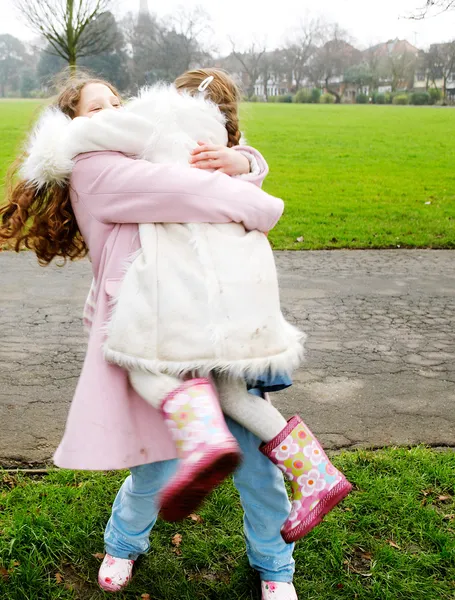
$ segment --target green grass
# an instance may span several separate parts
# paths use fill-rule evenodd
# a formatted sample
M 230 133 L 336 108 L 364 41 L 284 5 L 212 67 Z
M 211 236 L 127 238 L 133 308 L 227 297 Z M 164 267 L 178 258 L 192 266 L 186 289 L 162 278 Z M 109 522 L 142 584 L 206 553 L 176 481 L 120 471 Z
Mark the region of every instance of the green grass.
M 334 461 L 355 485 L 355 490 L 340 507 L 330 513 L 322 525 L 297 544 L 296 554 L 296 586 L 302 600 L 447 600 L 455 598 L 455 453 L 451 450 L 440 452 L 420 447 L 409 450 L 399 449 L 346 452 L 335 457 Z M 92 474 L 57 470 L 41 480 L 0 474 L 0 593 L 1 600 L 96 599 L 107 597 L 97 589 L 96 578 L 100 559 L 92 555 L 103 551 L 102 531 L 109 514 L 110 506 L 124 473 Z M 203 522 L 166 523 L 159 521 L 151 537 L 151 552 L 140 560 L 131 587 L 117 598 L 135 600 L 148 593 L 153 600 L 199 599 L 236 600 L 258 598 L 258 580 L 248 566 L 242 535 L 241 511 L 236 493 L 229 481 L 218 489 L 200 512 Z M 180 549 L 172 546 L 172 538 L 177 532 L 183 537 Z
M 263 152 L 270 165 L 271 171 L 264 188 L 269 192 L 286 200 L 286 215 L 269 237 L 276 249 L 288 249 L 412 247 L 455 248 L 455 146 L 452 142 L 455 131 L 455 111 L 421 107 L 248 104 L 242 108 L 249 142 Z M 295 242 L 300 237 L 305 238 L 302 243 Z
M 43 105 L 43 100 L 19 100 L 0 100 L 0 201 L 3 195 L 3 186 L 6 173 L 8 169 L 17 156 L 21 153 L 23 141 L 32 124 L 35 121 L 40 109 Z
M 298 249 L 412 247 L 455 248 L 455 110 L 427 107 L 297 105 L 263 104 L 244 104 L 242 108 L 242 118 L 249 142 L 263 152 L 272 168 L 264 189 L 286 200 L 286 214 L 269 237 L 276 249 Z M 1 183 L 7 167 L 16 155 L 25 134 L 42 101 L 25 101 L 9 100 L 0 102 L 0 199 L 2 195 Z

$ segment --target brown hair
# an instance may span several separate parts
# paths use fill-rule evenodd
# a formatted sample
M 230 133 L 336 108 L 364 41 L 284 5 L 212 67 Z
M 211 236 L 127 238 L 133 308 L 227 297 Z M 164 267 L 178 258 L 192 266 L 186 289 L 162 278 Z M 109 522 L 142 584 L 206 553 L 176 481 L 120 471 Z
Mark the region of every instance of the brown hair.
M 176 79 L 174 84 L 178 90 L 187 90 L 192 94 L 197 93 L 200 85 L 207 77 L 213 76 L 214 80 L 210 83 L 204 95 L 210 100 L 219 106 L 220 110 L 226 116 L 226 127 L 228 134 L 228 147 L 239 145 L 241 134 L 239 127 L 239 120 L 238 109 L 241 98 L 241 94 L 239 88 L 229 74 L 220 69 L 214 68 L 208 68 L 188 71 Z
M 29 181 L 15 181 L 25 154 L 14 163 L 7 176 L 7 204 L 0 208 L 0 244 L 5 241 L 12 242 L 16 253 L 25 247 L 34 251 L 40 264 L 47 265 L 56 257 L 73 260 L 87 256 L 88 249 L 79 230 L 70 200 L 70 188 L 68 183 L 62 186 L 55 183 L 48 184 L 37 190 Z M 67 81 L 52 104 L 72 119 L 76 116 L 82 90 L 87 84 L 96 83 L 106 85 L 121 100 L 120 94 L 111 84 L 103 80 L 78 74 Z

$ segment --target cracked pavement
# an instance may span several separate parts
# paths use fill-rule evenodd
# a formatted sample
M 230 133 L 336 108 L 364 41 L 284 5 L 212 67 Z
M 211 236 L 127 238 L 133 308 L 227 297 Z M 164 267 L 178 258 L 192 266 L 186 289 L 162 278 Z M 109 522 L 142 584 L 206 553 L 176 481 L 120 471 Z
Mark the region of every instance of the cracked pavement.
M 293 388 L 274 395 L 274 401 L 287 417 L 298 411 L 327 448 L 422 444 L 455 446 L 455 251 L 409 250 L 366 251 L 276 252 L 283 306 L 286 317 L 308 334 L 306 362 L 296 375 Z M 83 261 L 60 267 L 39 268 L 32 253 L 17 254 L 2 252 L 0 256 L 2 283 L 0 294 L 0 324 L 2 333 L 0 349 L 0 465 L 11 466 L 21 463 L 39 464 L 49 461 L 61 435 L 84 355 L 86 339 L 81 322 L 82 307 L 91 279 L 89 262 Z

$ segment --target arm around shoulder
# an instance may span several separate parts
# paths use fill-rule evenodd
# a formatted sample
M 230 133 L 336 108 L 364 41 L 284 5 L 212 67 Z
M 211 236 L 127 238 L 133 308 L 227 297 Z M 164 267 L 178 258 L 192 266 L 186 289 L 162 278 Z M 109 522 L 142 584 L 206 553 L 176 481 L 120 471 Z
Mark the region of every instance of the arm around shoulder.
M 118 152 L 98 152 L 78 156 L 72 176 L 71 184 L 80 201 L 84 203 L 89 213 L 101 223 L 187 223 L 196 222 L 219 223 L 235 222 L 244 223 L 246 228 L 267 231 L 275 225 L 284 209 L 282 201 L 243 181 L 218 173 L 212 173 L 170 164 L 153 164 L 143 160 L 130 158 Z

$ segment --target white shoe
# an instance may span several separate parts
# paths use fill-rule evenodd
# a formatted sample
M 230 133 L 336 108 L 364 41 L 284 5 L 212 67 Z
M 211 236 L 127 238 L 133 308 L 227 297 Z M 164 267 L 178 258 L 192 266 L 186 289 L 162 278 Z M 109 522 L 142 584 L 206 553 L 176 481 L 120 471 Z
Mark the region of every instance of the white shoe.
M 298 600 L 298 598 L 294 586 L 291 582 L 285 582 L 261 581 L 262 595 L 262 600 Z
M 128 559 L 116 558 L 108 554 L 106 554 L 99 570 L 98 579 L 99 586 L 105 591 L 112 592 L 120 591 L 128 585 L 131 579 L 134 561 Z

